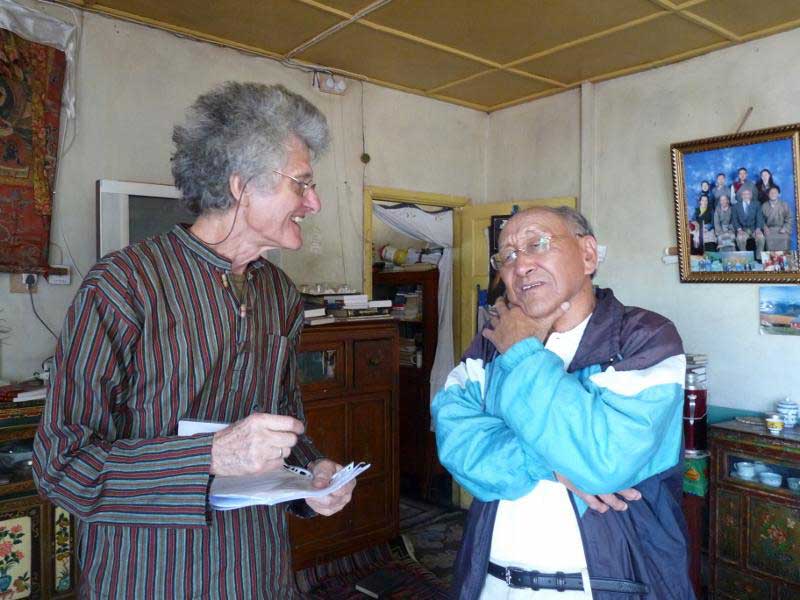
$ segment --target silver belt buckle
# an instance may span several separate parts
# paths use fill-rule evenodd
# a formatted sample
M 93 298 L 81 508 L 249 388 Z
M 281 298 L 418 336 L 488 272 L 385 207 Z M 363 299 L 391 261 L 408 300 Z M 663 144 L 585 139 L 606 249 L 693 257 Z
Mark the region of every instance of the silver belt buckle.
M 526 586 L 516 586 L 512 584 L 512 574 L 517 573 L 524 573 L 525 570 L 517 567 L 507 566 L 505 569 L 505 581 L 508 587 L 515 589 L 521 589 Z

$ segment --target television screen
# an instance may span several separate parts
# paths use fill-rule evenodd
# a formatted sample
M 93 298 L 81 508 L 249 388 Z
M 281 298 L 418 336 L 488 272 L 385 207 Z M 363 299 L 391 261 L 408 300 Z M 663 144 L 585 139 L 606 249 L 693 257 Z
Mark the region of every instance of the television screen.
M 169 198 L 134 195 L 129 195 L 129 238 L 128 243 L 134 243 L 153 236 L 170 231 L 176 223 L 191 225 L 195 219 L 195 215 L 183 207 L 181 203 Z

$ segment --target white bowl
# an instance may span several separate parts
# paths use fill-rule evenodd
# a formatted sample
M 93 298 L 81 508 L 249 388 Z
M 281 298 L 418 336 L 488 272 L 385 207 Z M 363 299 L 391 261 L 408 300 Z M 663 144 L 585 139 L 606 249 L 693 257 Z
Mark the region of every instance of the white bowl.
M 782 476 L 778 473 L 767 471 L 765 471 L 760 473 L 758 477 L 762 484 L 772 487 L 776 488 L 781 487 L 782 483 Z

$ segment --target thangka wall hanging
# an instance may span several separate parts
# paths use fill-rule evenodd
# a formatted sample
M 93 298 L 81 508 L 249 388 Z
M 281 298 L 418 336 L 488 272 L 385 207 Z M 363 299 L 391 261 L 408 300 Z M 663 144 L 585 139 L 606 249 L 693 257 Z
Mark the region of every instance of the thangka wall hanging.
M 5 29 L 0 29 L 0 271 L 19 272 L 45 272 L 47 268 L 53 192 L 58 152 L 61 98 L 66 62 L 64 53 L 54 48 L 27 40 Z

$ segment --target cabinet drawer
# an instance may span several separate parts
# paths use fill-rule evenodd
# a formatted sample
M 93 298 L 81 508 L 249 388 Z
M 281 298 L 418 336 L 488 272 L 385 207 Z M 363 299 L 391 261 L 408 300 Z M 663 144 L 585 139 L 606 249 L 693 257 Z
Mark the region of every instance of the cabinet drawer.
M 390 388 L 394 381 L 395 373 L 397 369 L 396 365 L 395 348 L 391 339 L 380 339 L 378 340 L 359 340 L 353 342 L 354 380 L 355 388 L 359 391 Z
M 748 548 L 747 567 L 792 583 L 800 584 L 800 521 L 800 509 L 790 506 L 768 501 L 765 498 L 749 497 Z
M 334 396 L 343 392 L 347 386 L 346 377 L 347 367 L 346 363 L 345 342 L 341 341 L 318 341 L 308 342 L 304 341 L 299 348 L 297 354 L 297 376 L 305 399 Z
M 770 582 L 757 578 L 733 568 L 720 564 L 716 571 L 716 576 L 715 597 L 718 599 L 724 598 L 734 600 L 765 600 L 770 598 Z

